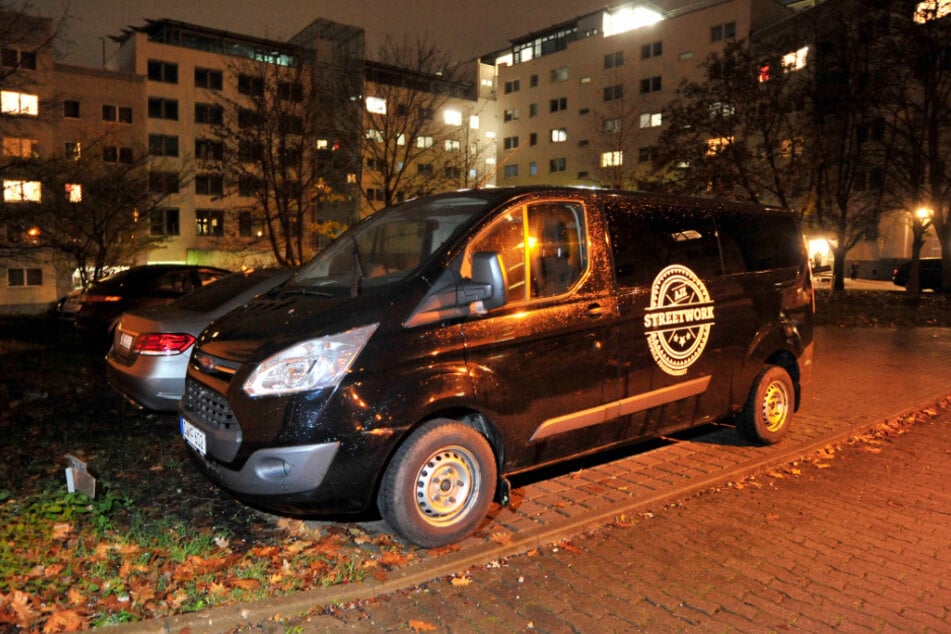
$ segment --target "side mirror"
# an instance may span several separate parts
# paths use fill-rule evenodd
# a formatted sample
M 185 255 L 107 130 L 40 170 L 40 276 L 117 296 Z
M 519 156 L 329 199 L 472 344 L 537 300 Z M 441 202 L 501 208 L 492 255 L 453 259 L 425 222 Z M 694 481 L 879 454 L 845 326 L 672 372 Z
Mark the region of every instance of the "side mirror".
M 507 283 L 500 259 L 497 253 L 485 251 L 473 254 L 471 280 L 464 280 L 457 288 L 457 305 L 467 305 L 476 301 L 482 301 L 484 309 L 488 310 L 505 305 Z

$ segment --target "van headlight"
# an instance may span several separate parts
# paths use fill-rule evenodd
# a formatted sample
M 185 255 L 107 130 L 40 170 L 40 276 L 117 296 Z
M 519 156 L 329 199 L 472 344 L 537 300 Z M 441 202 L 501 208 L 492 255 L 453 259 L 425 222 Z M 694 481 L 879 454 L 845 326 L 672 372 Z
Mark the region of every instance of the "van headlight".
M 251 397 L 285 394 L 336 386 L 342 379 L 379 324 L 372 324 L 336 334 L 304 341 L 273 355 L 259 364 L 244 383 L 243 390 Z

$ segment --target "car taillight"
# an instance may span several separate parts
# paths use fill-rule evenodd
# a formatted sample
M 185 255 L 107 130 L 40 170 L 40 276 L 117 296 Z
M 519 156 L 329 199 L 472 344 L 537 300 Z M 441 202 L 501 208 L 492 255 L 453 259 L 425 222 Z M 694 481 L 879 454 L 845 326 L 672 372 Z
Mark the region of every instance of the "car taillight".
M 81 301 L 84 303 L 116 302 L 121 301 L 122 297 L 120 296 L 98 295 L 83 295 Z
M 135 344 L 134 349 L 137 353 L 145 355 L 165 355 L 169 356 L 181 354 L 190 348 L 195 341 L 195 337 L 187 333 L 147 333 L 139 336 Z

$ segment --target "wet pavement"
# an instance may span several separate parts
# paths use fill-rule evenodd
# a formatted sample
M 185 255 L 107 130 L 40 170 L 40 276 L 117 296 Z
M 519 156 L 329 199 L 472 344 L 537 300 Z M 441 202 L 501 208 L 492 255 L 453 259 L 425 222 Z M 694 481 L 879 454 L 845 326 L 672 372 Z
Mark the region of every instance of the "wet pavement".
M 709 433 L 676 437 L 663 446 L 517 487 L 511 507 L 493 509 L 486 523 L 456 550 L 421 556 L 387 578 L 110 629 L 118 631 L 231 631 L 239 627 L 253 631 L 391 630 L 442 631 L 665 631 L 694 628 L 745 631 L 848 629 L 950 631 L 951 534 L 947 488 L 951 473 L 945 420 L 921 446 L 896 445 L 902 477 L 875 466 L 874 459 L 888 457 L 866 452 L 868 478 L 853 476 L 863 487 L 841 483 L 838 469 L 814 468 L 824 478 L 789 478 L 818 488 L 781 502 L 700 495 L 675 514 L 664 511 L 672 503 L 781 469 L 836 444 L 951 395 L 951 329 L 820 329 L 817 334 L 815 371 L 788 437 L 776 446 L 762 447 L 746 444 L 731 427 L 708 427 Z M 926 531 L 930 540 L 910 555 L 921 561 L 903 563 L 906 539 L 893 546 L 894 528 Z M 842 499 L 826 496 L 825 490 L 857 491 L 858 498 Z M 875 573 L 871 569 L 883 562 L 894 562 L 896 571 Z M 847 592 L 857 574 L 863 581 L 860 596 Z M 611 526 L 607 538 L 579 537 Z M 665 528 L 655 528 L 657 513 L 665 515 Z M 836 607 L 829 610 L 806 610 L 812 605 Z M 289 622 L 279 621 L 308 613 L 313 615 Z M 934 468 L 935 472 L 914 472 L 915 467 Z M 361 601 L 357 608 L 334 608 Z

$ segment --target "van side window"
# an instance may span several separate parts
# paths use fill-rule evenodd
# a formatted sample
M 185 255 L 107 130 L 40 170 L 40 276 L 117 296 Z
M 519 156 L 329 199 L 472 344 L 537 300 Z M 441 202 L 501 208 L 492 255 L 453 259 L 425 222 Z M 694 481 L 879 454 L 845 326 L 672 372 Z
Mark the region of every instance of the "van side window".
M 621 288 L 649 285 L 662 268 L 674 263 L 688 265 L 700 278 L 709 278 L 720 273 L 721 267 L 719 249 L 713 223 L 706 214 L 669 209 L 644 209 L 618 204 L 606 204 L 605 209 L 617 283 Z
M 576 203 L 559 202 L 534 204 L 511 210 L 492 224 L 469 248 L 468 254 L 490 250 L 500 256 L 507 279 L 507 302 L 521 301 L 555 296 L 569 291 L 581 278 L 587 266 L 586 231 L 583 206 Z
M 529 245 L 531 252 L 530 270 L 531 280 L 531 298 L 555 296 L 566 292 L 580 279 L 585 267 L 584 211 L 580 205 L 565 203 L 548 203 L 528 206 Z
M 779 268 L 798 266 L 802 259 L 802 236 L 792 215 L 762 213 L 754 223 L 749 222 L 741 215 L 720 215 L 716 220 L 724 254 L 726 273 L 753 272 Z M 731 248 L 738 252 L 732 264 L 728 255 Z
M 496 252 L 500 258 L 507 282 L 506 301 L 519 301 L 525 298 L 525 278 L 524 223 L 521 207 L 506 214 L 494 222 L 484 234 L 474 241 L 469 250 L 469 258 L 474 253 L 482 251 Z

